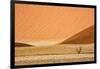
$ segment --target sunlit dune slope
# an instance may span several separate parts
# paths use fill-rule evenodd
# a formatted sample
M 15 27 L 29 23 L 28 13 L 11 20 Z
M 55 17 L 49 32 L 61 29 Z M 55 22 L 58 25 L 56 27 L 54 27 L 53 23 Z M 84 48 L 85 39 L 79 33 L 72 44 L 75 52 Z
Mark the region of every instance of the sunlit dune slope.
M 60 44 L 81 44 L 94 43 L 94 26 L 92 26 L 76 34 L 63 42 Z
M 92 8 L 86 8 L 66 7 L 53 6 L 33 5 L 35 6 L 31 5 L 21 4 L 16 4 L 15 7 L 15 42 L 26 43 L 26 44 L 30 44 L 38 46 L 44 46 L 44 45 L 46 46 L 51 45 L 58 44 L 65 40 L 66 40 L 77 33 L 93 25 L 94 25 L 94 9 Z

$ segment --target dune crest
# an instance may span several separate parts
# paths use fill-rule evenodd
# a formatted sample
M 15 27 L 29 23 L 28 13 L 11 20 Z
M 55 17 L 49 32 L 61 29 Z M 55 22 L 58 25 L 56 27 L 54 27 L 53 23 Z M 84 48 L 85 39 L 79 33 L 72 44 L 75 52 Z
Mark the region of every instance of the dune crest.
M 74 35 L 66 40 L 65 40 L 60 44 L 81 44 L 94 43 L 94 26 L 92 26 L 88 28 L 82 31 L 81 31 L 78 33 Z

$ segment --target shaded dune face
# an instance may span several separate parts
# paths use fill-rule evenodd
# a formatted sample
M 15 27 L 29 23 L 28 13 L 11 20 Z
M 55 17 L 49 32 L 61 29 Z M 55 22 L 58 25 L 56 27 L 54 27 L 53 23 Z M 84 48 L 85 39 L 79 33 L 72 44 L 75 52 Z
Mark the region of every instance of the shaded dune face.
M 16 41 L 15 46 L 16 47 L 31 47 L 33 45 L 22 43 L 17 43 Z
M 63 41 L 61 44 L 83 44 L 94 43 L 94 26 L 92 26 L 88 28 L 82 31 L 81 31 L 73 36 L 69 38 L 68 39 Z

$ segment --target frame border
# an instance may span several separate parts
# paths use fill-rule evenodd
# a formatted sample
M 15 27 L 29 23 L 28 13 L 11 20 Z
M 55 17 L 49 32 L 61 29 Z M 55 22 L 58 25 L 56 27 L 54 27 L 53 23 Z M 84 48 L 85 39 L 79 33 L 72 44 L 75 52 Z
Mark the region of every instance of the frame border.
M 97 16 L 96 11 L 97 13 L 96 9 L 97 11 L 96 5 L 88 5 L 74 4 L 59 3 L 49 2 L 43 2 L 29 1 L 21 1 L 11 0 L 10 3 L 10 8 L 11 6 L 10 13 L 10 22 L 11 20 L 10 27 L 11 25 L 10 30 L 10 55 L 11 53 L 10 60 L 10 67 L 11 69 L 18 68 L 24 68 L 39 67 L 45 67 L 46 65 L 46 67 L 50 66 L 54 66 L 69 65 L 74 65 L 87 64 L 96 63 L 97 61 L 97 55 L 95 54 L 97 54 L 96 50 L 98 49 L 96 49 L 97 45 L 96 41 L 97 43 L 96 38 L 97 38 L 96 35 L 97 37 L 96 32 L 97 32 L 96 28 L 96 24 L 97 20 L 96 22 L 97 17 L 96 19 Z M 81 62 L 77 62 L 65 63 L 61 63 L 47 64 L 33 65 L 25 65 L 15 66 L 15 23 L 14 25 L 15 21 L 15 4 L 29 4 L 42 5 L 57 6 L 67 7 L 65 6 L 70 7 L 75 7 L 79 8 L 77 7 L 88 8 L 94 8 L 94 31 L 95 29 L 94 34 L 94 46 L 95 44 L 94 49 L 94 61 Z

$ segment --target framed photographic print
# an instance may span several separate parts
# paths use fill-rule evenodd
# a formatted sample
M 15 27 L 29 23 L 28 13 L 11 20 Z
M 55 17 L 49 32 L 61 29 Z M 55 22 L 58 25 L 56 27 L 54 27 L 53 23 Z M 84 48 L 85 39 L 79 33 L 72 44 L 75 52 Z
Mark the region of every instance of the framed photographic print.
M 25 1 L 13 0 L 15 1 L 11 1 L 11 68 L 18 68 L 33 67 L 46 66 L 65 65 L 83 64 L 92 63 L 96 63 L 96 6 L 92 5 L 85 5 L 73 4 L 55 3 L 41 2 Z

